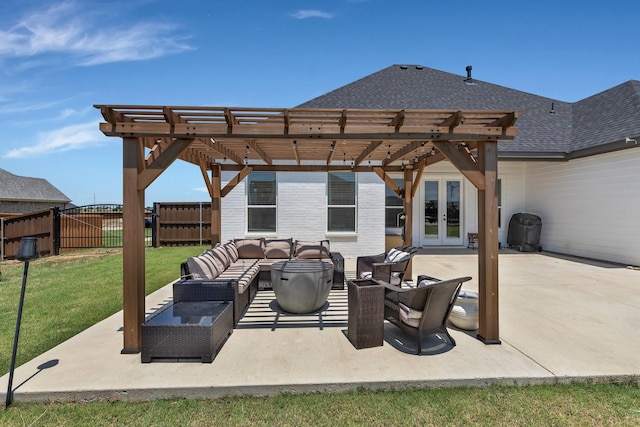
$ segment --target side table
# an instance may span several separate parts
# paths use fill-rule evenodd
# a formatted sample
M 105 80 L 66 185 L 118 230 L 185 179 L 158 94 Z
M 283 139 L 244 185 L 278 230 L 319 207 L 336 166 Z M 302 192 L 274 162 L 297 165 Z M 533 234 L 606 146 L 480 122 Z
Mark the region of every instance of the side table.
M 348 294 L 348 324 L 347 337 L 356 349 L 369 348 L 383 345 L 384 331 L 384 287 L 377 282 L 369 279 L 357 279 L 355 280 L 349 280 L 347 284 Z
M 211 363 L 228 337 L 233 332 L 233 302 L 227 302 L 203 301 L 199 302 L 182 302 L 170 304 L 152 315 L 141 326 L 141 363 L 149 363 L 152 358 L 200 358 L 203 363 Z

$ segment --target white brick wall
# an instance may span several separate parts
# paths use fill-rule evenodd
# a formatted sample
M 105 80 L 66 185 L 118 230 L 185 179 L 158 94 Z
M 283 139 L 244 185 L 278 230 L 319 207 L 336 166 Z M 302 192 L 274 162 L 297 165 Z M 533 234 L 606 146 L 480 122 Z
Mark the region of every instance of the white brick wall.
M 291 237 L 298 240 L 317 240 L 330 239 L 332 251 L 340 252 L 345 258 L 354 257 L 363 254 L 372 254 L 384 252 L 384 184 L 374 173 L 361 173 L 357 175 L 358 194 L 357 233 L 327 233 L 327 174 L 315 172 L 300 173 L 296 172 L 277 173 L 278 199 L 277 210 L 277 234 L 269 237 L 287 238 Z M 246 237 L 246 201 L 244 180 L 222 200 L 222 240 Z M 223 183 L 227 182 L 234 177 L 235 173 L 223 173 Z

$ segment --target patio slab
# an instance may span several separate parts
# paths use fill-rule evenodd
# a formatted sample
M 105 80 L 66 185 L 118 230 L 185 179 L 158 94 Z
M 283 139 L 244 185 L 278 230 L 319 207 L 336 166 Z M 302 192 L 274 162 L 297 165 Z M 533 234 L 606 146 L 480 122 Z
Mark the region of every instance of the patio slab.
M 414 341 L 392 325 L 385 323 L 385 341 L 382 347 L 356 350 L 347 339 L 347 291 L 332 291 L 327 305 L 317 314 L 295 315 L 279 312 L 273 292 L 260 292 L 212 364 L 184 362 L 141 364 L 139 355 L 122 355 L 122 312 L 112 316 L 16 369 L 14 380 L 14 401 L 145 400 L 180 397 L 191 398 L 350 390 L 360 387 L 376 389 L 469 385 L 553 383 L 577 379 L 584 380 L 637 377 L 640 373 L 640 340 L 636 340 L 640 322 L 639 271 L 615 265 L 544 254 L 523 254 L 503 250 L 500 255 L 500 345 L 484 345 L 469 332 L 450 328 L 458 346 L 452 347 L 437 337 L 430 337 L 423 342 L 424 354 L 416 357 Z M 464 287 L 477 290 L 477 252 L 457 249 L 449 251 L 425 251 L 414 258 L 413 275 L 424 274 L 445 278 L 469 275 L 475 278 Z M 148 314 L 171 301 L 171 289 L 170 284 L 146 298 Z M 3 402 L 8 379 L 6 375 L 0 379 Z M 344 260 L 347 272 L 355 270 L 355 260 Z

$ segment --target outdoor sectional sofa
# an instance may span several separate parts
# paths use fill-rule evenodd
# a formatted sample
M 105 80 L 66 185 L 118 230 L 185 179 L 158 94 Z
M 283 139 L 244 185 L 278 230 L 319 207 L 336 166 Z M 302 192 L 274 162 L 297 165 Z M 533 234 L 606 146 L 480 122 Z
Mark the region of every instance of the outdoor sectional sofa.
M 333 264 L 334 268 L 332 289 L 344 289 L 344 259 L 340 253 L 330 251 L 329 240 L 311 242 L 288 239 L 258 239 L 238 239 L 217 245 L 197 256 L 189 258 L 181 264 L 181 279 L 173 284 L 173 302 L 214 301 L 232 301 L 234 305 L 234 325 L 237 323 L 259 289 L 271 289 L 271 265 L 276 262 L 291 259 L 320 259 Z

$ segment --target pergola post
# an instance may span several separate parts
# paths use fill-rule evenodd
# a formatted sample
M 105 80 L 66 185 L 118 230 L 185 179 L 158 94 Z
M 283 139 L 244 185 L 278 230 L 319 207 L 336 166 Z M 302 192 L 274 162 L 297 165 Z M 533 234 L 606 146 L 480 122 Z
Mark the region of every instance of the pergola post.
M 144 228 L 144 190 L 138 190 L 138 179 L 144 157 L 144 144 L 136 138 L 123 138 L 123 223 L 127 226 L 123 228 L 123 319 L 124 347 L 121 353 L 136 353 L 140 352 L 141 342 L 140 325 L 145 321 L 145 258 L 144 247 L 145 243 Z
M 413 178 L 413 167 L 407 166 L 404 171 L 403 180 L 403 207 L 405 215 L 404 232 L 404 245 L 412 245 L 413 243 L 412 235 L 413 223 Z M 412 278 L 412 262 L 410 261 L 407 267 L 405 274 L 408 278 Z
M 221 242 L 222 215 L 221 214 L 221 168 L 219 164 L 212 165 L 212 174 L 211 185 L 212 189 L 211 214 L 211 243 L 212 247 Z
M 498 212 L 497 181 L 497 141 L 490 142 L 480 142 L 477 149 L 479 170 L 484 174 L 484 189 L 478 189 L 478 230 L 479 234 L 478 245 L 479 281 L 478 285 L 479 293 L 479 327 L 478 338 L 486 344 L 500 344 L 499 333 L 498 257 Z

